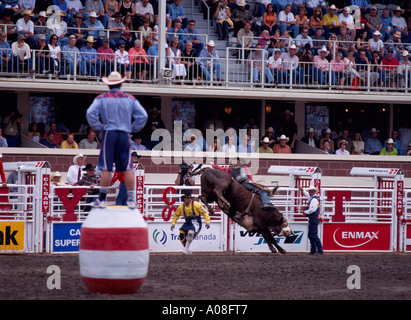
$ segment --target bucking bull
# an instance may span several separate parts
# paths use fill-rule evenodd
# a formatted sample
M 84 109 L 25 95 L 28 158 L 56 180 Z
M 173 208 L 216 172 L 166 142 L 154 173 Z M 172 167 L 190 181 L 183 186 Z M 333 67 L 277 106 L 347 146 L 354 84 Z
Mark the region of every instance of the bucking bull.
M 214 210 L 210 207 L 209 203 L 216 201 L 220 209 L 234 221 L 250 232 L 256 231 L 262 235 L 268 246 L 273 253 L 279 252 L 285 255 L 286 251 L 279 245 L 272 234 L 273 231 L 276 235 L 287 237 L 294 234 L 288 222 L 283 215 L 275 207 L 268 210 L 262 210 L 262 204 L 260 197 L 247 190 L 228 173 L 223 171 L 207 168 L 201 169 L 201 164 L 191 173 L 194 175 L 201 174 L 201 191 L 200 200 L 205 204 L 209 211 L 210 215 L 214 214 Z M 243 213 L 242 218 L 236 218 L 236 212 Z M 273 192 L 277 189 L 276 187 Z

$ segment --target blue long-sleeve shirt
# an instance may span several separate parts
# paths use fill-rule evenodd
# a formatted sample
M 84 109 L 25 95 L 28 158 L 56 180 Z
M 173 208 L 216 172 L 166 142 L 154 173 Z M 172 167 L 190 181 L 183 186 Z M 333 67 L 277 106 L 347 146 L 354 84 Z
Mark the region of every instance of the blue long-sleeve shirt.
M 89 125 L 96 130 L 112 131 L 135 132 L 141 131 L 145 126 L 148 116 L 146 111 L 135 97 L 116 88 L 111 90 L 96 97 L 88 109 L 86 115 Z
M 172 20 L 181 16 L 185 18 L 186 17 L 185 14 L 183 6 L 181 4 L 176 7 L 174 3 L 170 4 L 168 8 L 169 8 L 169 18 Z

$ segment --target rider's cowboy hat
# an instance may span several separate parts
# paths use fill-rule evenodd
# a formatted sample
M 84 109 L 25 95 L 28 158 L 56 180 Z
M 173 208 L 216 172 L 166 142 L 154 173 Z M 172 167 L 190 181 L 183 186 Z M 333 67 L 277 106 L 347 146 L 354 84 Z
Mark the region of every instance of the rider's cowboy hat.
M 112 71 L 108 77 L 104 77 L 103 76 L 102 81 L 108 85 L 114 85 L 122 83 L 127 80 L 127 77 L 121 77 L 121 75 L 119 72 L 115 71 Z
M 182 199 L 187 198 L 192 198 L 194 197 L 190 194 L 183 194 L 181 197 Z
M 320 190 L 316 187 L 312 185 L 309 186 L 309 187 L 305 189 L 306 192 L 311 191 L 315 191 L 315 193 L 318 193 L 319 191 Z
M 78 164 L 77 163 L 78 158 L 82 158 L 80 157 L 85 158 L 86 158 L 83 154 L 79 153 L 81 154 L 76 154 L 78 155 L 74 156 L 73 161 L 74 164 Z
M 282 136 L 281 134 L 280 138 L 279 136 L 277 140 L 280 141 L 280 140 L 284 140 L 289 141 L 289 138 L 287 137 L 283 134 Z

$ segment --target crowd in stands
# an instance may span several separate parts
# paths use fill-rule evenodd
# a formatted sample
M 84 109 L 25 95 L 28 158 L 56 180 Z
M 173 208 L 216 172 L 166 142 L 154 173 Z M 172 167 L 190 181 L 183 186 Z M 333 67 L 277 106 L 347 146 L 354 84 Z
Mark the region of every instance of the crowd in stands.
M 411 87 L 411 64 L 409 57 L 411 34 L 408 30 L 411 23 L 411 9 L 408 1 L 390 0 L 391 9 L 387 7 L 378 14 L 379 1 L 370 6 L 368 0 L 335 0 L 328 3 L 318 0 L 263 0 L 258 2 L 241 0 L 209 0 L 205 1 L 211 9 L 211 15 L 214 19 L 219 40 L 228 40 L 231 31 L 238 47 L 244 48 L 235 53 L 240 59 L 251 58 L 254 62 L 250 63 L 253 81 L 257 82 L 263 71 L 268 84 L 288 84 L 290 80 L 297 84 L 304 84 L 306 77 L 319 84 L 382 87 Z M 1 60 L 0 71 L 17 72 L 23 71 L 40 74 L 71 74 L 95 76 L 106 76 L 117 64 L 119 70 L 131 80 L 144 82 L 153 69 L 153 57 L 158 56 L 158 0 L 4 0 L 0 6 L 0 42 Z M 180 0 L 167 0 L 167 45 L 166 54 L 168 66 L 173 69 L 175 78 L 179 80 L 214 80 L 223 80 L 218 51 L 214 41 L 203 42 L 195 26 L 197 22 L 188 19 Z M 354 5 L 359 7 L 359 21 L 354 19 L 356 12 L 350 8 Z M 253 51 L 261 51 L 265 54 L 249 55 Z M 30 50 L 35 50 L 35 62 Z

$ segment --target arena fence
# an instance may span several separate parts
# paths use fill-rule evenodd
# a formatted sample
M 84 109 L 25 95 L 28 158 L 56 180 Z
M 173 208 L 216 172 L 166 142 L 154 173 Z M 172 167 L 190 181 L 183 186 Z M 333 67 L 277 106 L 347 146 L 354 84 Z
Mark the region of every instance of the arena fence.
M 321 186 L 321 169 L 316 168 L 283 167 L 278 174 L 294 173 L 290 175 L 290 186 L 284 187 L 280 186 L 271 198 L 272 203 L 282 212 L 291 224 L 295 236 L 275 238 L 288 251 L 303 252 L 309 250 L 308 229 L 307 218 L 301 213 L 307 204 L 307 200 L 297 187 L 316 183 L 319 188 L 321 223 L 319 229 L 325 251 L 355 251 L 378 252 L 411 251 L 411 190 L 405 190 L 402 170 L 397 169 L 365 168 L 364 175 L 374 178 L 377 183 L 371 188 L 329 188 Z M 97 195 L 98 187 L 50 186 L 50 168 L 48 162 L 27 162 L 23 163 L 4 163 L 5 169 L 17 174 L 16 182 L 0 189 L 0 253 L 69 253 L 78 252 L 82 224 L 86 219 L 93 200 Z M 178 230 L 184 220 L 180 217 L 173 232 L 170 228 L 173 215 L 182 201 L 181 196 L 189 188 L 196 199 L 200 192 L 200 186 L 196 185 L 191 187 L 168 185 L 144 185 L 144 169 L 135 170 L 137 202 L 149 228 L 149 243 L 151 251 L 168 252 L 181 250 Z M 213 203 L 215 215 L 211 216 L 211 227 L 207 229 L 203 227 L 192 247 L 193 251 L 205 251 L 268 252 L 268 247 L 260 234 L 248 231 L 233 222 Z M 118 195 L 119 185 L 113 185 L 108 195 L 108 205 L 114 205 Z M 274 169 L 267 172 L 274 174 Z

